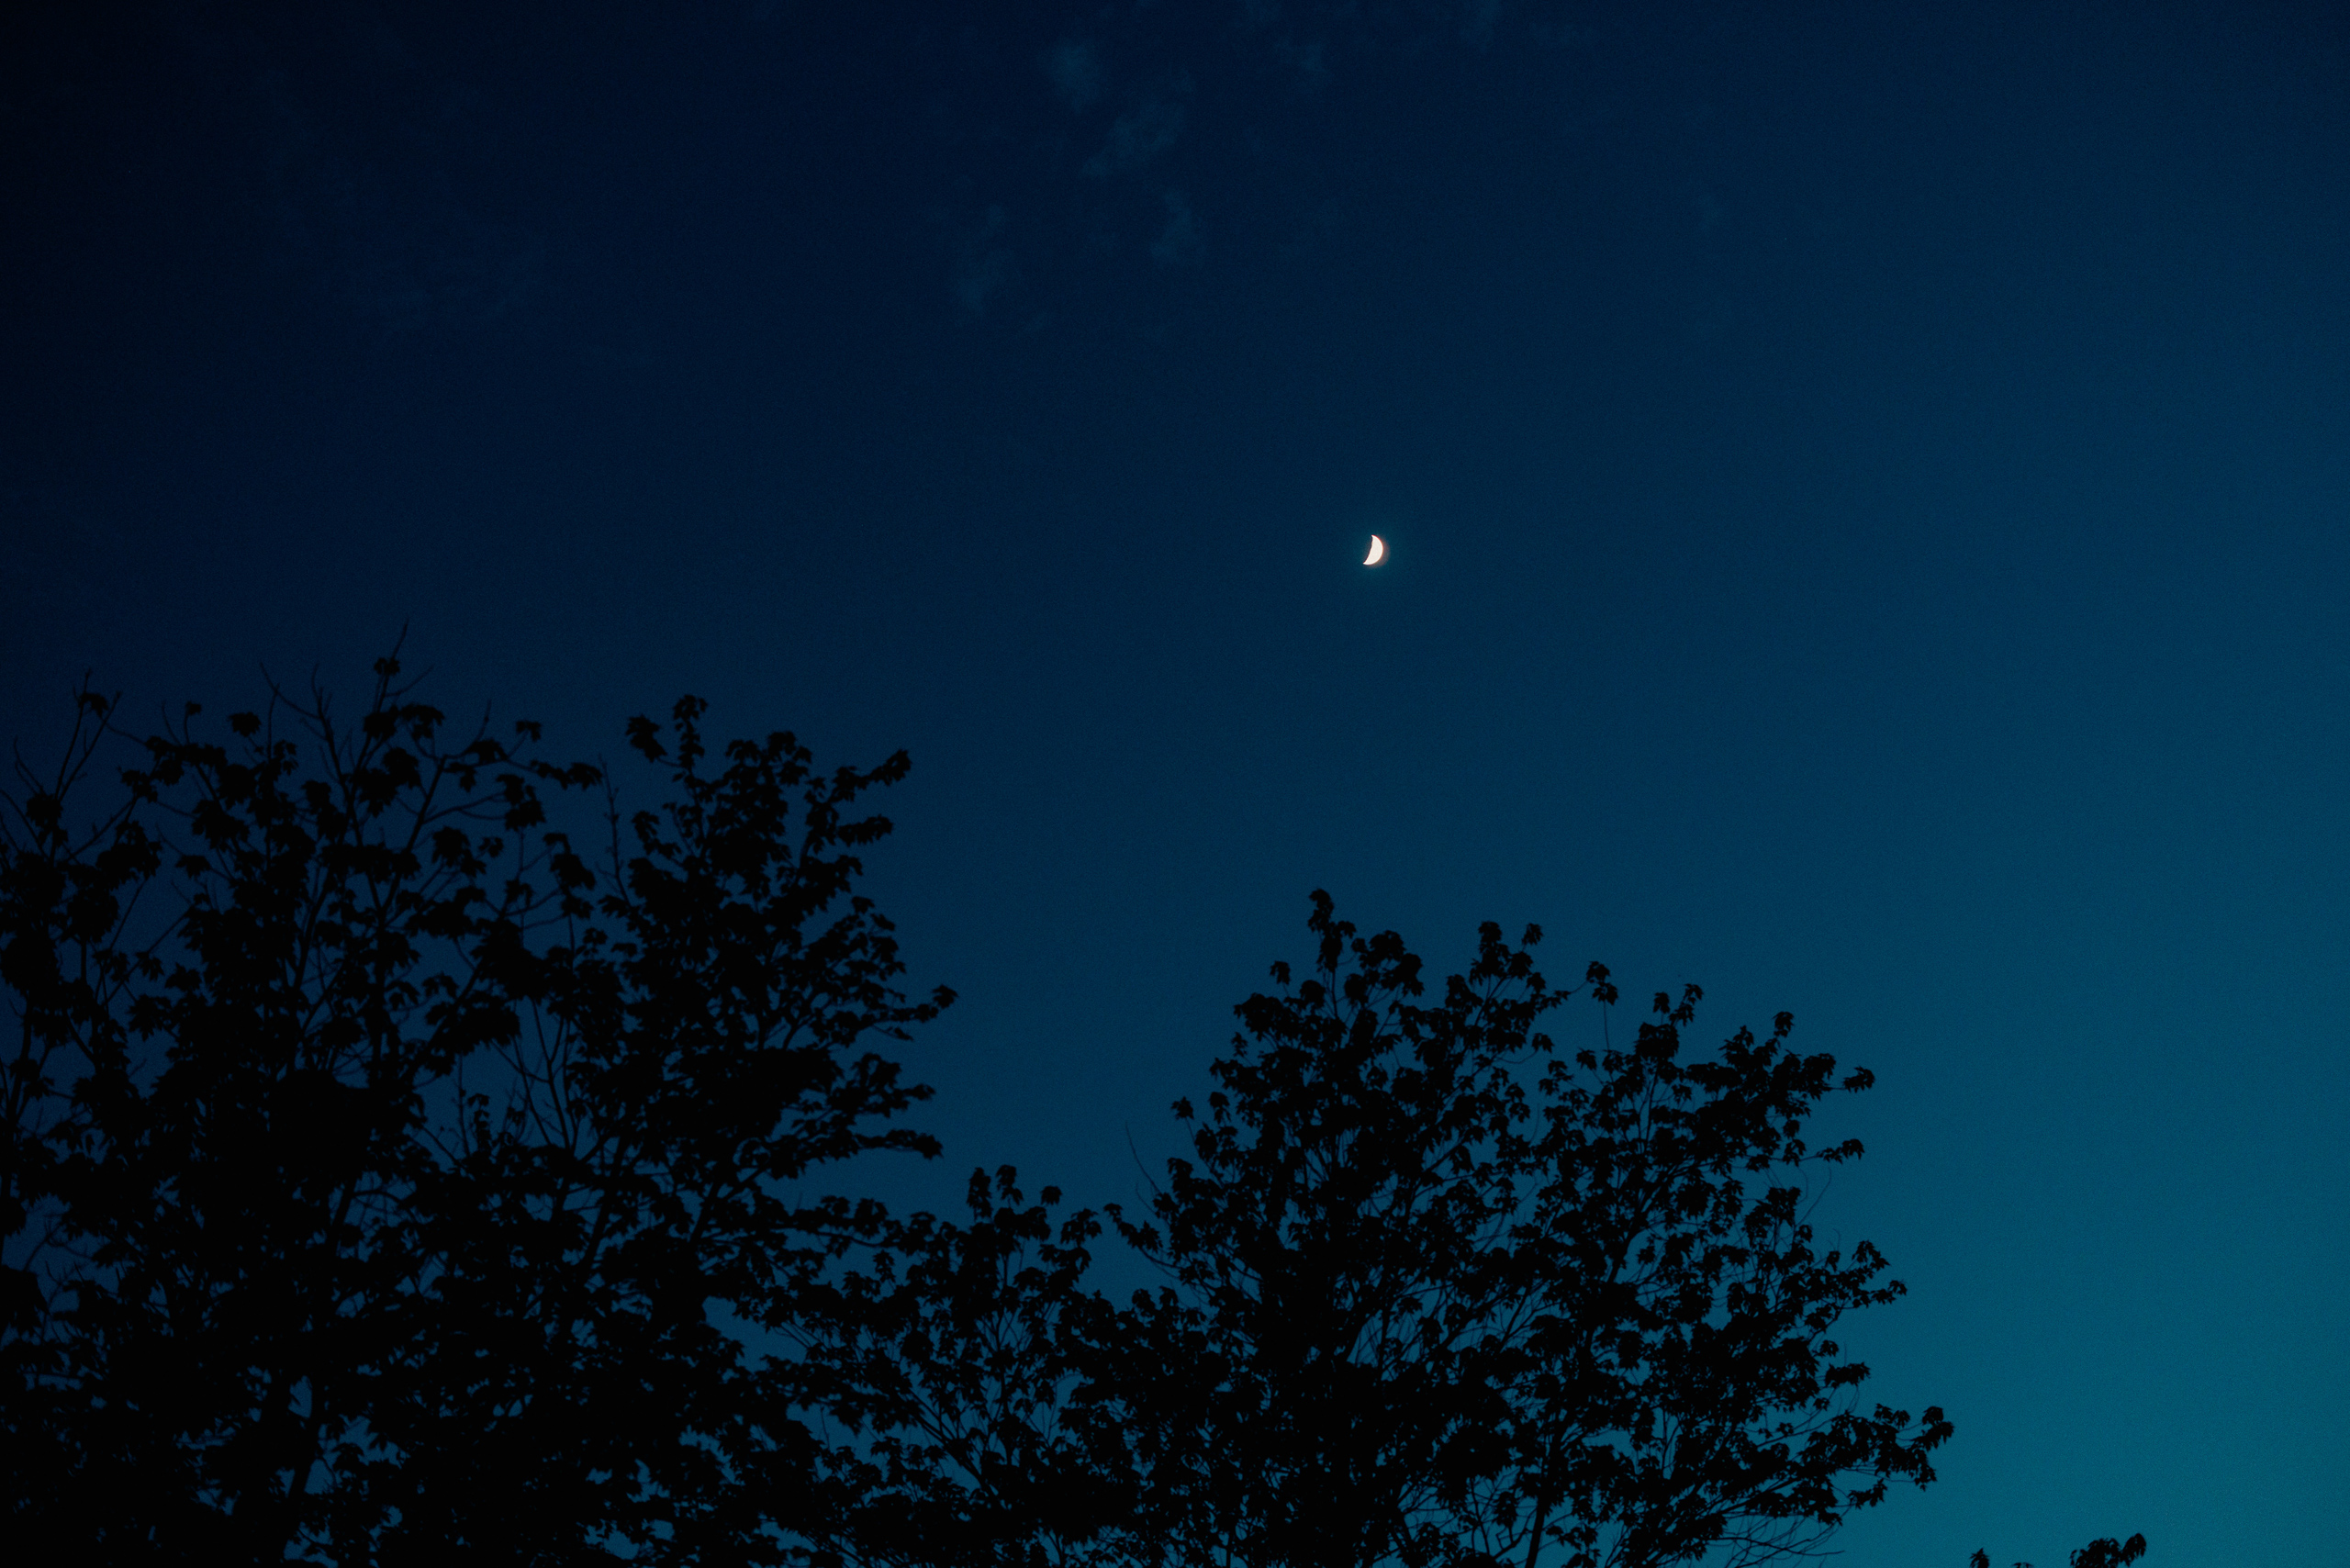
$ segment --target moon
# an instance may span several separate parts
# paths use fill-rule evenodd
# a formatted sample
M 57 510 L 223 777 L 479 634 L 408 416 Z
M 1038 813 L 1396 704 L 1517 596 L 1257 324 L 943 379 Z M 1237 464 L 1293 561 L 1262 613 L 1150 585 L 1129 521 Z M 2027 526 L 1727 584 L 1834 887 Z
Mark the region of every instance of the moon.
M 1362 564 L 1367 566 L 1373 566 L 1379 565 L 1386 558 L 1387 547 L 1383 540 L 1374 533 L 1371 537 L 1369 552 Z

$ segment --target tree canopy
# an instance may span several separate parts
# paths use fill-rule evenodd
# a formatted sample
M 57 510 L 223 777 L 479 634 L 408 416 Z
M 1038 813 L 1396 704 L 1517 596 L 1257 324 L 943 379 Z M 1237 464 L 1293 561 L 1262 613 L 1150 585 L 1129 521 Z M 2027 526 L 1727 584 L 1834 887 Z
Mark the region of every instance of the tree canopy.
M 1942 1414 L 1858 1406 L 1852 1394 L 1869 1374 L 1830 1337 L 1841 1314 L 1897 1296 L 1874 1248 L 1820 1251 L 1801 1215 L 1803 1167 L 1856 1157 L 1856 1141 L 1812 1150 L 1801 1128 L 1833 1081 L 1833 1058 L 1789 1052 L 1786 1014 L 1765 1040 L 1740 1029 L 1715 1056 L 1684 1059 L 1698 988 L 1655 999 L 1654 1016 L 1620 1046 L 1561 1052 L 1541 1026 L 1571 997 L 1533 967 L 1534 929 L 1514 946 L 1484 925 L 1474 963 L 1426 1001 L 1420 962 L 1393 933 L 1364 940 L 1316 894 L 1311 976 L 1250 1000 L 1203 1116 L 1185 1103 L 1197 1159 L 1174 1163 L 1145 1224 L 1117 1219 L 1124 1236 L 1173 1279 L 1119 1316 L 1104 1352 L 1119 1357 L 1126 1426 L 1146 1437 L 1155 1524 L 1185 1560 L 1220 1551 L 1241 1562 L 1673 1562 L 1721 1545 L 1746 1561 L 1805 1546 L 1897 1481 L 1931 1482 L 1930 1454 L 1952 1431 Z M 1617 991 L 1596 963 L 1582 989 L 1604 1006 Z
M 1247 1000 L 1203 1105 L 1177 1103 L 1191 1146 L 1136 1212 L 1029 1198 L 1013 1167 L 973 1172 L 962 1217 L 893 1214 L 858 1191 L 861 1156 L 940 1149 L 903 1119 L 930 1092 L 905 1080 L 893 1048 L 953 1000 L 944 987 L 910 998 L 890 922 L 857 890 L 861 852 L 890 830 L 863 797 L 905 776 L 907 758 L 824 771 L 789 733 L 710 748 L 695 699 L 626 733 L 666 799 L 629 812 L 604 768 L 541 759 L 537 725 L 453 731 L 385 661 L 355 719 L 318 690 L 205 728 L 199 709 L 141 739 L 91 691 L 62 764 L 19 774 L 0 834 L 0 979 L 14 1013 L 0 1166 L 6 1497 L 16 1539 L 102 1561 L 203 1555 L 328 1562 L 632 1561 L 834 1564 L 1607 1565 L 1763 1562 L 1811 1550 L 1853 1510 L 1930 1482 L 1950 1421 L 1866 1400 L 1839 1321 L 1901 1294 L 1874 1246 L 1822 1249 L 1807 1220 L 1807 1172 L 1861 1152 L 1805 1137 L 1823 1098 L 1871 1080 L 1792 1046 L 1792 1017 L 1696 1050 L 1693 985 L 1617 1039 L 1606 969 L 1556 987 L 1534 963 L 1540 933 L 1483 926 L 1470 966 L 1438 983 L 1393 932 L 1363 936 L 1316 892 L 1308 963 Z M 1114 1300 L 1093 1282 L 1105 1238 L 1157 1271 L 1159 1284 Z M 1584 1047 L 1553 1040 L 1569 1003 L 1597 1009 Z M 2134 1562 L 2137 1539 L 2094 1543 L 2076 1564 Z

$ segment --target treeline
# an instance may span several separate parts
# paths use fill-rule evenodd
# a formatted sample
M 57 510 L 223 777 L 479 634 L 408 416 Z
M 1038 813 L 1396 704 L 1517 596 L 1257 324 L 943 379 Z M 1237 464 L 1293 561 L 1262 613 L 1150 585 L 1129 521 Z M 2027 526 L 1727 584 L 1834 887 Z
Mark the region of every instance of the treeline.
M 1203 1102 L 1177 1103 L 1192 1143 L 1142 1211 L 1074 1209 L 1006 1169 L 972 1175 L 966 1215 L 900 1216 L 856 1193 L 859 1157 L 891 1149 L 937 1155 L 893 1051 L 953 997 L 907 994 L 891 924 L 857 890 L 860 851 L 890 830 L 866 801 L 908 763 L 822 771 L 788 733 L 709 749 L 697 700 L 627 730 L 667 798 L 631 813 L 599 768 L 542 760 L 534 725 L 457 734 L 383 661 L 364 709 L 347 717 L 322 693 L 136 738 L 94 692 L 55 770 L 19 769 L 0 845 L 0 980 L 13 1010 L 0 1204 L 5 1482 L 11 1544 L 29 1560 L 924 1564 L 1498 1564 L 1561 1568 L 1762 1560 L 1805 1551 L 1897 1484 L 1925 1485 L 1950 1423 L 1861 1398 L 1868 1373 L 1835 1339 L 1841 1315 L 1898 1295 L 1874 1248 L 1822 1249 L 1803 1216 L 1807 1169 L 1861 1152 L 1803 1136 L 1823 1096 L 1870 1081 L 1789 1046 L 1790 1017 L 1694 1051 L 1695 986 L 1578 1050 L 1545 1032 L 1559 1007 L 1617 1002 L 1605 969 L 1560 987 L 1490 924 L 1463 972 L 1437 980 L 1393 933 L 1365 938 L 1315 895 L 1310 960 L 1248 1000 Z M 1131 1249 L 1162 1282 L 1120 1302 L 1088 1282 L 1099 1247 Z M 2132 1562 L 2138 1540 L 2096 1543 L 2076 1561 Z

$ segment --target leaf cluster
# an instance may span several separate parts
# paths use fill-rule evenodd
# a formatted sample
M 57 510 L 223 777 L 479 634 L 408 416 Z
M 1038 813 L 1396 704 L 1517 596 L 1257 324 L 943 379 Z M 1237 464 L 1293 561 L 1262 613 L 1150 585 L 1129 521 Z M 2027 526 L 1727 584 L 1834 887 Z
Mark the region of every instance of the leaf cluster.
M 2124 1568 L 2146 1555 L 2147 1544 L 2143 1534 L 2133 1534 L 2126 1542 L 2117 1538 L 2101 1538 L 2068 1554 L 2069 1568 Z M 1991 1561 L 1986 1551 L 1978 1549 L 1969 1558 L 1969 1568 L 1991 1568 Z M 2031 1568 L 2031 1564 L 2018 1562 L 2013 1568 Z
M 901 1118 L 927 1097 L 894 1056 L 953 996 L 908 997 L 893 926 L 858 889 L 862 852 L 890 829 L 863 798 L 906 775 L 906 757 L 823 772 L 789 733 L 711 747 L 694 698 L 626 733 L 665 798 L 627 814 L 603 767 L 542 760 L 535 724 L 453 730 L 386 659 L 354 723 L 318 689 L 206 728 L 196 707 L 142 740 L 87 689 L 62 764 L 0 798 L 0 985 L 12 1007 L 0 1196 L 0 1488 L 14 1541 L 78 1560 L 796 1563 L 811 1568 L 1634 1567 L 1802 1555 L 1896 1484 L 1927 1485 L 1950 1422 L 1861 1398 L 1871 1372 L 1837 1338 L 1844 1316 L 1901 1295 L 1873 1245 L 1827 1246 L 1808 1220 L 1820 1176 L 1862 1148 L 1807 1136 L 1825 1097 L 1872 1081 L 1792 1046 L 1792 1017 L 1694 1049 L 1698 988 L 1664 995 L 1620 1044 L 1605 968 L 1558 987 L 1534 963 L 1540 933 L 1483 926 L 1468 969 L 1437 982 L 1393 932 L 1364 936 L 1314 894 L 1311 960 L 1245 1002 L 1203 1104 L 1176 1103 L 1191 1146 L 1140 1206 L 1072 1210 L 1007 1167 L 972 1172 L 962 1215 L 892 1215 L 847 1180 L 864 1154 L 940 1152 Z M 1114 1300 L 1093 1282 L 1105 1237 L 1158 1281 Z M 2074 1568 L 2121 1568 L 2145 1551 L 2140 1537 L 2076 1552 Z M 1554 1041 L 1561 1007 L 1595 1006 L 1582 1048 Z M 82 817 L 109 756 L 120 788 Z
M 448 739 L 444 715 L 413 699 L 386 659 L 365 712 L 346 725 L 324 693 L 229 717 L 226 737 L 199 730 L 197 710 L 144 743 L 118 808 L 75 834 L 68 805 L 113 732 L 110 703 L 86 691 L 68 764 L 47 779 L 21 768 L 0 849 L 0 971 L 17 1008 L 5 1169 L 8 1506 L 20 1536 L 72 1541 L 100 1555 L 411 1561 L 470 1552 L 530 1562 L 595 1549 L 650 1559 L 783 1561 L 778 1516 L 813 1484 L 804 1434 L 759 1420 L 765 1361 L 735 1325 L 775 1320 L 811 1265 L 845 1249 L 860 1220 L 794 1194 L 810 1171 L 871 1148 L 935 1149 L 890 1120 L 921 1098 L 885 1048 L 951 999 L 905 1000 L 890 923 L 853 890 L 860 849 L 889 829 L 857 797 L 904 774 L 905 759 L 822 775 L 789 734 L 706 753 L 696 700 L 630 728 L 634 749 L 668 778 L 669 804 L 622 822 L 608 793 L 600 852 L 550 822 L 547 801 L 602 785 L 600 768 L 533 758 L 534 725 Z
M 1158 1561 L 1444 1562 L 1664 1563 L 1724 1547 L 1749 1560 L 1809 1543 L 1897 1481 L 1930 1483 L 1930 1453 L 1952 1431 L 1939 1408 L 1918 1417 L 1855 1397 L 1868 1372 L 1830 1337 L 1841 1315 L 1898 1296 L 1874 1248 L 1822 1249 L 1802 1214 L 1805 1170 L 1857 1157 L 1857 1142 L 1811 1149 L 1803 1126 L 1834 1084 L 1832 1058 L 1792 1053 L 1785 1014 L 1767 1040 L 1740 1029 L 1712 1057 L 1687 1058 L 1683 1042 L 1701 993 L 1662 996 L 1630 1044 L 1564 1052 L 1543 1026 L 1579 991 L 1606 1006 L 1617 992 L 1597 964 L 1578 989 L 1552 987 L 1532 962 L 1539 929 L 1513 946 L 1487 924 L 1473 964 L 1429 999 L 1420 962 L 1392 932 L 1363 939 L 1316 893 L 1312 972 L 1249 999 L 1203 1114 L 1185 1103 L 1195 1158 L 1174 1161 L 1146 1217 L 1114 1223 L 1170 1280 L 1122 1312 L 1099 1350 L 1127 1369 L 1111 1377 L 1150 1484 L 1143 1525 Z

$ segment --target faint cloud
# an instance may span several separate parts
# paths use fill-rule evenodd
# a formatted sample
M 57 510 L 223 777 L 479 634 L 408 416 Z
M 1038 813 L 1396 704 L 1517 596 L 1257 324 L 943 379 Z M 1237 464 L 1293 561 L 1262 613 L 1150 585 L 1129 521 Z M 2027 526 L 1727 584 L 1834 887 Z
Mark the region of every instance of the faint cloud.
M 1291 60 L 1299 71 L 1308 91 L 1318 91 L 1326 84 L 1330 75 L 1325 43 L 1319 39 L 1310 41 L 1293 53 Z
M 399 151 L 363 152 L 319 106 L 321 91 L 309 77 L 274 62 L 267 39 L 233 30 L 188 32 L 186 39 L 218 81 L 249 83 L 267 129 L 264 146 L 272 262 L 305 282 L 311 292 L 385 342 L 447 329 L 476 330 L 528 317 L 543 308 L 547 291 L 549 241 L 535 230 L 458 196 L 469 129 L 481 106 L 478 95 L 453 77 L 423 70 L 399 35 L 371 11 L 345 18 L 338 90 L 373 93 L 397 129 Z
M 321 280 L 328 293 L 342 297 L 382 339 L 405 337 L 442 326 L 480 327 L 499 321 L 530 308 L 543 292 L 545 247 L 529 230 L 487 219 L 453 202 L 403 203 L 350 179 L 329 179 L 311 210 L 322 221 L 312 230 L 325 263 Z
M 1717 297 L 1697 304 L 1684 318 L 1682 324 L 1683 337 L 1692 344 L 1712 343 L 1724 338 L 1736 326 L 1737 315 L 1729 298 Z
M 1174 145 L 1185 125 L 1188 115 L 1183 104 L 1155 96 L 1117 118 L 1102 148 L 1082 166 L 1085 174 L 1097 179 L 1141 166 Z
M 1727 215 L 1723 205 L 1710 189 L 1701 186 L 1695 192 L 1696 220 L 1695 229 L 1700 236 L 1710 236 L 1722 228 Z
M 990 206 L 983 222 L 964 241 L 951 276 L 952 292 L 966 310 L 975 315 L 983 313 L 990 298 L 1018 281 L 1019 272 L 1016 254 L 1003 240 L 1009 218 L 1002 206 Z
M 1198 266 L 1204 254 L 1204 243 L 1193 211 L 1186 197 L 1181 192 L 1170 190 L 1164 195 L 1167 221 L 1149 249 L 1154 262 L 1164 268 Z
M 1343 243 L 1343 230 L 1350 217 L 1349 205 L 1344 198 L 1332 197 L 1324 200 L 1304 215 L 1289 238 L 1279 246 L 1281 255 L 1294 257 L 1323 250 L 1334 243 Z
M 1308 95 L 1318 94 L 1327 84 L 1331 75 L 1325 41 L 1316 38 L 1301 43 L 1286 35 L 1271 38 L 1265 46 L 1269 56 L 1278 64 L 1297 71 L 1299 86 Z
M 1468 0 L 1463 9 L 1462 38 L 1481 50 L 1490 44 L 1502 6 L 1501 0 Z
M 1046 50 L 1044 66 L 1057 92 L 1076 110 L 1082 111 L 1100 98 L 1106 89 L 1106 73 L 1099 45 L 1087 40 L 1064 40 Z
M 282 160 L 274 172 L 280 239 L 312 272 L 316 288 L 354 312 L 381 339 L 401 338 L 441 327 L 482 327 L 524 313 L 539 301 L 544 289 L 546 248 L 543 239 L 527 227 L 489 218 L 438 189 L 417 194 L 354 162 L 313 151 L 307 160 Z

